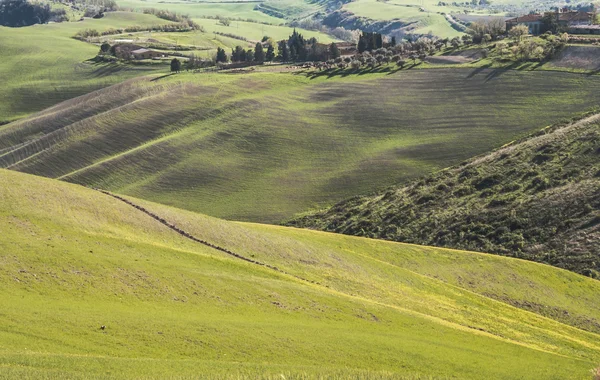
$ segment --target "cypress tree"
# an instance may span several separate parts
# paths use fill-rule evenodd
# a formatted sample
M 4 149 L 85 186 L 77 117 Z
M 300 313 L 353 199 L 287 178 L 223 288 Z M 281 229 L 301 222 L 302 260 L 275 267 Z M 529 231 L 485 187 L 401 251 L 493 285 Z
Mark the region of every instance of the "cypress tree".
M 265 61 L 272 62 L 275 57 L 274 48 L 272 45 L 268 45 L 268 46 L 265 58 L 267 60 Z
M 340 52 L 336 44 L 332 42 L 329 48 L 330 58 L 333 59 L 340 57 Z
M 219 63 L 226 63 L 228 60 L 227 56 L 224 49 L 220 48 L 219 47 L 217 51 L 216 62 Z
M 259 63 L 263 63 L 265 60 L 265 55 L 262 44 L 259 42 L 257 42 L 255 47 L 254 54 L 254 61 L 258 62 Z
M 170 68 L 171 72 L 175 72 L 178 73 L 181 69 L 181 63 L 177 58 L 173 58 L 170 64 Z
M 383 47 L 383 41 L 382 34 L 380 33 L 376 33 L 375 36 L 375 45 L 377 49 L 379 49 Z
M 367 50 L 367 43 L 364 34 L 360 36 L 359 39 L 357 47 L 359 53 L 362 53 Z

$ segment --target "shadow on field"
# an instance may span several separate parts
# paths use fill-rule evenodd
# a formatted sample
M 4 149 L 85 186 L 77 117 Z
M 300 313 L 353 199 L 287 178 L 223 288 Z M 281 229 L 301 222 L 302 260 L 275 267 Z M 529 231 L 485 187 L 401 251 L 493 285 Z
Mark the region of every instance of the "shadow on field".
M 520 62 L 514 62 L 509 65 L 505 67 L 499 68 L 492 68 L 490 63 L 477 68 L 476 68 L 467 75 L 467 78 L 472 78 L 482 73 L 487 72 L 485 76 L 485 82 L 495 79 L 506 73 L 510 71 L 517 71 L 534 70 L 540 67 L 546 63 L 543 61 L 541 62 L 528 62 L 524 63 Z
M 391 66 L 369 68 L 354 70 L 356 69 L 332 69 L 321 71 L 309 71 L 311 72 L 304 71 L 293 73 L 297 75 L 299 74 L 306 75 L 308 78 L 313 79 L 326 76 L 327 78 L 338 77 L 346 77 L 352 75 L 361 75 L 381 73 L 385 73 L 389 75 L 396 73 L 402 70 L 408 70 L 418 66 L 423 63 L 416 63 L 418 64 L 413 64 L 402 69 L 398 67 L 389 67 Z
M 169 73 L 152 79 L 150 81 L 152 82 L 157 81 L 161 79 L 163 79 L 170 76 L 174 75 L 174 73 Z

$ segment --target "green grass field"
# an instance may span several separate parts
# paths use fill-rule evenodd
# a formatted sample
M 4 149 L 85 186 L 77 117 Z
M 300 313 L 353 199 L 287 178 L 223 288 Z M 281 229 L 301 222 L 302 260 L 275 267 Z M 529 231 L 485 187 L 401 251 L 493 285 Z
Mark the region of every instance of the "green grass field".
M 586 379 L 600 360 L 599 336 L 489 298 L 499 294 L 518 299 L 536 299 L 540 304 L 564 309 L 569 314 L 600 321 L 600 283 L 568 272 L 530 262 L 472 253 L 414 246 L 271 226 L 228 222 L 142 201 L 134 201 L 201 239 L 286 271 L 289 275 L 240 260 L 186 239 L 138 210 L 104 194 L 78 186 L 8 171 L 0 171 L 0 284 L 3 290 L 0 300 L 0 378 L 189 378 L 198 376 L 216 378 L 314 378 L 477 379 Z M 293 276 L 317 282 L 309 283 Z
M 99 31 L 130 26 L 149 26 L 166 24 L 170 22 L 151 15 L 127 12 L 109 12 L 102 20 L 88 19 L 82 22 L 68 22 L 19 28 L 0 27 L 0 48 L 5 55 L 0 64 L 0 70 L 3 74 L 3 82 L 0 91 L 0 124 L 23 117 L 68 99 L 138 76 L 156 72 L 167 72 L 168 68 L 164 66 L 139 66 L 85 62 L 97 55 L 98 47 L 72 38 L 78 31 L 86 29 L 95 29 Z M 237 45 L 252 47 L 253 43 L 214 34 L 214 32 L 232 33 L 251 40 L 260 40 L 264 34 L 277 39 L 287 38 L 294 29 L 287 27 L 235 21 L 228 27 L 216 25 L 216 20 L 199 18 L 198 22 L 205 27 L 206 33 L 200 31 L 180 33 L 159 33 L 153 32 L 127 33 L 122 35 L 103 37 L 111 42 L 117 39 L 144 41 L 151 39 L 170 44 L 192 45 L 200 49 L 183 53 L 192 53 L 204 58 L 211 58 L 216 52 L 217 47 L 222 47 L 228 51 Z M 321 42 L 326 43 L 334 40 L 324 33 L 307 31 L 301 31 L 307 37 L 315 37 Z
M 579 112 L 586 111 L 598 103 L 597 85 L 599 77 L 556 72 L 496 71 L 476 68 L 469 70 L 446 69 L 401 71 L 393 75 L 375 74 L 309 78 L 303 75 L 267 73 L 245 74 L 182 74 L 156 80 L 139 79 L 64 103 L 32 118 L 0 127 L 0 162 L 3 167 L 89 185 L 229 219 L 275 222 L 311 208 L 318 208 L 357 194 L 366 193 L 455 164 Z
M 446 6 L 440 7 L 431 5 L 425 7 L 425 11 L 419 11 L 422 6 L 420 1 L 402 1 L 396 0 L 384 2 L 376 0 L 361 0 L 348 3 L 342 8 L 357 16 L 379 21 L 397 19 L 407 23 L 415 24 L 409 28 L 411 33 L 418 34 L 431 34 L 443 38 L 447 37 L 450 38 L 462 35 L 462 33 L 454 29 L 440 12 L 449 12 Z
M 291 19 L 298 19 L 307 18 L 324 9 L 323 5 L 328 3 L 328 0 L 307 1 L 289 0 L 268 0 L 261 3 L 260 6 L 264 11 L 264 13 L 275 14 L 281 17 Z
M 201 19 L 196 21 L 204 27 L 207 32 L 216 32 L 232 34 L 238 36 L 242 36 L 250 40 L 256 41 L 260 41 L 264 35 L 272 38 L 277 41 L 287 39 L 293 32 L 294 28 L 277 25 L 268 25 L 257 23 L 238 21 L 232 21 L 229 26 L 220 25 L 217 20 L 207 19 Z M 324 33 L 300 29 L 296 29 L 306 38 L 315 38 L 322 43 L 329 43 L 337 40 L 336 39 Z
M 89 28 L 101 31 L 114 28 L 138 25 L 142 26 L 161 25 L 169 22 L 150 15 L 122 12 L 106 13 L 104 18 L 98 20 L 88 19 L 82 22 L 70 22 L 40 25 L 20 28 L 0 27 L 0 49 L 4 55 L 0 64 L 2 75 L 2 86 L 0 90 L 0 122 L 4 122 L 25 116 L 60 102 L 133 77 L 155 72 L 151 67 L 139 67 L 109 64 L 96 64 L 85 62 L 97 55 L 98 47 L 72 38 L 78 31 Z
M 250 2 L 246 3 L 240 2 L 214 2 L 192 1 L 181 2 L 177 1 L 164 1 L 152 0 L 148 1 L 140 0 L 116 0 L 117 4 L 122 7 L 140 10 L 148 8 L 165 9 L 182 14 L 186 14 L 194 18 L 200 19 L 206 17 L 212 17 L 219 16 L 233 18 L 239 18 L 278 25 L 284 23 L 285 20 L 267 15 L 267 14 L 254 10 L 256 3 Z

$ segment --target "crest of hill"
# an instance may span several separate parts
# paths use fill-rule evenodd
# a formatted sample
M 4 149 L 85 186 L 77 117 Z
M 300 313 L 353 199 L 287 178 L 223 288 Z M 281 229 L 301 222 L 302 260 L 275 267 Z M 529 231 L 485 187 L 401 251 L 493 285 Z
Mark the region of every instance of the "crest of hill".
M 545 265 L 497 256 L 409 245 L 282 227 L 230 222 L 127 197 L 137 208 L 104 193 L 57 181 L 0 169 L 0 282 L 1 332 L 0 377 L 17 378 L 47 377 L 82 378 L 113 376 L 135 378 L 187 377 L 198 373 L 215 378 L 320 378 L 385 378 L 405 379 L 436 378 L 584 378 L 600 359 L 598 324 L 600 320 L 600 282 Z M 510 298 L 516 305 L 536 301 L 541 310 L 530 312 L 508 305 Z M 211 247 L 188 239 L 177 230 L 211 243 Z M 233 252 L 252 261 L 242 260 L 224 252 Z
M 290 222 L 291 225 L 383 239 L 495 253 L 541 262 L 568 269 L 596 278 L 600 277 L 600 115 L 593 115 L 579 121 L 547 128 L 529 138 L 513 143 L 485 156 L 481 156 L 406 185 L 402 185 L 374 195 L 354 198 L 340 203 L 329 209 L 300 217 Z

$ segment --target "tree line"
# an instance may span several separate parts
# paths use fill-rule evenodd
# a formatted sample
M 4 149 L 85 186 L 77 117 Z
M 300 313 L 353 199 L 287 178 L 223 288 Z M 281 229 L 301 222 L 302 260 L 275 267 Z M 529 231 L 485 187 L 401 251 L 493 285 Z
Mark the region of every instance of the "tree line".
M 0 25 L 12 27 L 19 27 L 46 23 L 50 20 L 52 13 L 50 6 L 47 4 L 43 4 L 31 3 L 25 0 L 2 0 L 0 3 Z
M 282 62 L 326 61 L 330 59 L 334 59 L 340 57 L 340 52 L 335 42 L 329 45 L 319 44 L 316 38 L 311 38 L 307 39 L 300 33 L 295 30 L 287 39 L 276 42 L 265 36 L 262 41 L 257 43 L 253 49 L 246 49 L 241 46 L 237 46 L 232 50 L 229 56 L 224 49 L 218 48 L 215 60 L 218 63 L 225 63 L 230 61 L 235 63 L 244 62 L 251 62 L 260 63 L 277 61 Z

